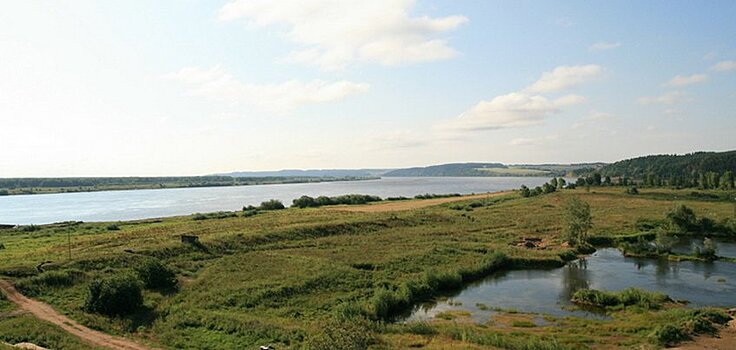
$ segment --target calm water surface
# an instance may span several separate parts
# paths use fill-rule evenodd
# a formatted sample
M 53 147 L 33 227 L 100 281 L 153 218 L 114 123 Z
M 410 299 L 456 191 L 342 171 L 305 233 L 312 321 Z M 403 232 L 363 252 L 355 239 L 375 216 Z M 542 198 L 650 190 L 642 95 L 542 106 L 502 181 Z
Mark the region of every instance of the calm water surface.
M 588 258 L 575 261 L 561 268 L 542 270 L 517 270 L 498 273 L 469 286 L 447 300 L 423 304 L 416 307 L 406 320 L 427 320 L 444 311 L 457 310 L 469 311 L 474 319 L 480 322 L 487 322 L 496 311 L 479 309 L 478 304 L 484 304 L 490 308 L 513 309 L 526 312 L 541 313 L 557 316 L 578 316 L 603 319 L 604 315 L 578 310 L 569 310 L 571 297 L 574 292 L 583 288 L 610 290 L 619 290 L 630 287 L 662 292 L 676 299 L 688 300 L 694 306 L 736 306 L 736 264 L 716 261 L 711 263 L 691 262 L 671 262 L 666 260 L 626 258 L 615 248 L 606 248 L 598 251 Z
M 256 205 L 268 199 L 278 199 L 290 206 L 293 199 L 303 195 L 316 196 L 322 195 L 331 196 L 346 194 L 369 194 L 383 197 L 396 196 L 411 196 L 427 193 L 445 194 L 450 193 L 465 194 L 491 192 L 519 188 L 523 183 L 532 188 L 547 182 L 549 178 L 519 177 L 422 177 L 418 178 L 382 178 L 378 180 L 246 186 L 141 190 L 8 196 L 0 196 L 0 224 L 40 224 L 72 220 L 91 221 L 106 221 L 129 220 L 191 214 L 197 212 L 230 211 L 239 209 L 246 205 Z

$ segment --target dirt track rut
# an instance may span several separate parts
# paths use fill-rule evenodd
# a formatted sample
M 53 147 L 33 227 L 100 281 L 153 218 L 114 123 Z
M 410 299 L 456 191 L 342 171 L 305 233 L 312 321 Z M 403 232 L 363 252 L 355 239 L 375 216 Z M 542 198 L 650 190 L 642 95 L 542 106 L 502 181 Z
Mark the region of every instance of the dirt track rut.
M 9 300 L 17 305 L 20 309 L 28 312 L 37 318 L 51 323 L 61 328 L 67 332 L 94 346 L 112 349 L 129 350 L 152 350 L 153 348 L 147 347 L 125 338 L 114 336 L 90 329 L 67 317 L 59 313 L 50 306 L 46 304 L 29 298 L 18 292 L 10 282 L 0 279 L 0 290 L 6 295 Z

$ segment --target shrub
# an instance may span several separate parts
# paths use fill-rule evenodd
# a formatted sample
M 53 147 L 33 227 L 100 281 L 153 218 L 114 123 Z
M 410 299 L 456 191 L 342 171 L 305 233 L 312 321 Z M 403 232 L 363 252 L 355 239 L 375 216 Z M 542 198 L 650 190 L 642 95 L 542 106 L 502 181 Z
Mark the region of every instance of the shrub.
M 233 212 L 229 212 L 219 211 L 221 212 L 205 213 L 196 213 L 192 215 L 193 220 L 198 221 L 212 219 L 222 219 L 227 218 L 234 217 L 237 215 Z
M 427 193 L 425 194 L 421 194 L 414 197 L 416 199 L 425 199 L 442 198 L 455 197 L 459 197 L 462 195 L 458 193 L 448 194 L 431 194 Z
M 0 243 L 0 250 L 6 249 L 5 245 L 2 243 Z
M 17 284 L 17 288 L 24 293 L 30 296 L 35 296 L 50 288 L 57 288 L 68 287 L 83 279 L 85 275 L 83 271 L 71 269 L 73 270 L 57 271 L 50 271 L 31 277 L 19 280 Z
M 25 225 L 20 227 L 20 230 L 23 232 L 32 232 L 40 230 L 40 227 L 36 225 L 30 224 L 32 225 Z
M 709 238 L 705 238 L 702 245 L 703 246 L 693 243 L 692 249 L 692 253 L 694 256 L 708 260 L 715 260 L 717 257 L 716 253 L 717 249 L 716 243 Z
M 630 195 L 638 195 L 639 193 L 639 191 L 637 187 L 636 186 L 632 186 L 626 190 L 626 193 Z
M 139 309 L 143 304 L 143 296 L 139 282 L 135 277 L 128 275 L 120 275 L 109 278 L 92 281 L 89 285 L 84 307 L 85 311 L 111 316 L 120 316 L 132 313 Z
M 176 288 L 177 284 L 177 279 L 173 270 L 157 259 L 151 258 L 152 259 L 147 259 L 137 265 L 135 270 L 139 278 L 143 283 L 146 288 L 158 290 L 172 290 Z
M 366 203 L 381 201 L 382 199 L 378 196 L 355 194 L 349 194 L 333 197 L 321 196 L 314 198 L 305 195 L 293 200 L 292 207 L 304 208 L 311 207 L 317 207 L 329 205 L 345 205 L 368 204 Z
M 677 229 L 681 232 L 688 232 L 698 228 L 698 223 L 697 218 L 693 210 L 685 205 L 679 204 L 674 207 L 669 211 L 667 212 L 666 216 L 669 221 L 673 227 Z
M 275 199 L 273 199 L 266 201 L 262 202 L 258 208 L 262 210 L 278 210 L 285 209 L 285 208 L 284 204 L 280 201 Z
M 671 301 L 670 297 L 661 293 L 645 291 L 637 288 L 628 288 L 618 292 L 612 292 L 589 289 L 583 289 L 579 290 L 573 294 L 572 301 L 577 304 L 588 305 L 607 308 L 614 307 L 636 306 L 648 309 L 659 309 L 663 303 Z
M 655 329 L 651 336 L 657 344 L 664 346 L 671 346 L 690 338 L 683 330 L 683 329 L 675 325 L 671 324 L 666 324 L 660 326 Z
M 111 224 L 106 227 L 106 229 L 109 231 L 115 231 L 120 230 L 119 226 L 115 224 Z
M 521 185 L 520 192 L 521 196 L 524 197 L 530 197 L 531 195 L 531 190 L 525 185 Z
M 342 320 L 335 319 L 328 322 L 320 327 L 321 331 L 308 340 L 307 348 L 315 350 L 331 350 L 335 349 L 350 350 L 364 350 L 377 343 L 370 321 L 364 319 Z

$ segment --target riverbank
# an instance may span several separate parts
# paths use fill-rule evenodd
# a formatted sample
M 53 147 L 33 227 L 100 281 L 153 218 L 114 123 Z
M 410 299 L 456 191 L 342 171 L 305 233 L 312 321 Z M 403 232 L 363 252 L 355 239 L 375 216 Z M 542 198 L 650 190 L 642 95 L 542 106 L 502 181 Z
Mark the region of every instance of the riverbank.
M 376 180 L 380 177 L 243 177 L 214 176 L 203 176 L 199 177 L 133 177 L 111 178 L 48 178 L 44 179 L 24 178 L 13 179 L 7 178 L 0 178 L 0 196 L 89 192 L 158 189 L 218 187 L 264 185 L 281 184 L 314 183 L 344 181 L 353 181 Z
M 22 293 L 45 302 L 86 327 L 128 337 L 163 348 L 250 348 L 271 343 L 278 349 L 311 347 L 353 339 L 381 349 L 420 345 L 429 348 L 470 348 L 533 343 L 550 349 L 577 348 L 656 347 L 648 336 L 658 326 L 665 324 L 669 315 L 650 310 L 640 314 L 628 309 L 612 315 L 612 320 L 553 319 L 547 325 L 530 327 L 523 322 L 476 324 L 459 317 L 453 320 L 437 319 L 424 323 L 402 325 L 382 323 L 404 307 L 436 296 L 502 268 L 559 265 L 571 257 L 571 250 L 562 245 L 563 203 L 574 195 L 591 204 L 595 236 L 635 234 L 637 218 L 660 218 L 677 200 L 643 198 L 625 194 L 618 187 L 590 190 L 567 190 L 525 199 L 514 193 L 397 211 L 359 212 L 336 210 L 330 207 L 268 211 L 252 216 L 238 215 L 208 220 L 194 220 L 193 216 L 109 223 L 71 223 L 67 225 L 45 225 L 29 232 L 18 229 L 0 231 L 0 274 L 13 282 Z M 175 293 L 144 289 L 144 306 L 128 316 L 112 318 L 82 311 L 90 282 L 136 272 L 132 267 L 153 258 L 174 270 L 180 286 Z M 0 340 L 16 341 L 23 336 L 17 325 L 23 323 L 25 329 L 47 329 L 25 316 L 0 318 Z M 731 216 L 732 204 L 687 198 L 686 205 L 717 219 Z M 61 340 L 38 339 L 38 333 L 28 332 L 27 341 L 55 349 L 76 348 Z M 181 235 L 196 236 L 198 245 L 182 243 Z M 544 244 L 519 246 L 518 241 L 532 238 Z M 674 198 L 683 192 L 668 191 Z

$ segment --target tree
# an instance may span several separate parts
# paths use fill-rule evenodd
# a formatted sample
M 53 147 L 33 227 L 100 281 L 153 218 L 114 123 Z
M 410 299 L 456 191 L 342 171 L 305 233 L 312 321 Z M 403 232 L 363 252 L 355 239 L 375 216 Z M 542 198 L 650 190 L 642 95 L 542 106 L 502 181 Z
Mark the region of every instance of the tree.
M 725 171 L 722 175 L 719 182 L 720 184 L 720 188 L 725 190 L 734 189 L 734 177 L 733 172 L 729 170 L 730 171 Z
M 546 194 L 550 193 L 555 192 L 556 188 L 556 186 L 553 186 L 549 183 L 545 183 L 544 185 L 543 183 L 542 190 L 544 194 Z
M 577 187 L 581 187 L 586 186 L 587 182 L 585 178 L 581 177 L 579 177 L 576 181 L 576 185 Z
M 603 183 L 602 182 L 601 174 L 596 172 L 596 173 L 593 174 L 593 184 L 591 185 L 599 186 Z
M 557 178 L 552 178 L 549 182 L 550 185 L 556 188 L 558 187 L 558 182 Z
M 531 192 L 529 188 L 525 185 L 521 185 L 520 192 L 522 197 L 529 197 L 531 196 Z
M 605 176 L 604 183 L 604 185 L 608 186 L 612 185 L 612 181 L 610 176 Z
M 592 218 L 589 204 L 576 197 L 573 197 L 565 203 L 565 218 L 566 222 L 565 229 L 565 237 L 570 245 L 577 247 L 582 246 L 587 244 L 588 236 L 588 232 L 592 227 Z
M 566 182 L 564 178 L 559 178 L 557 182 L 557 185 L 558 189 L 562 189 L 566 186 Z

